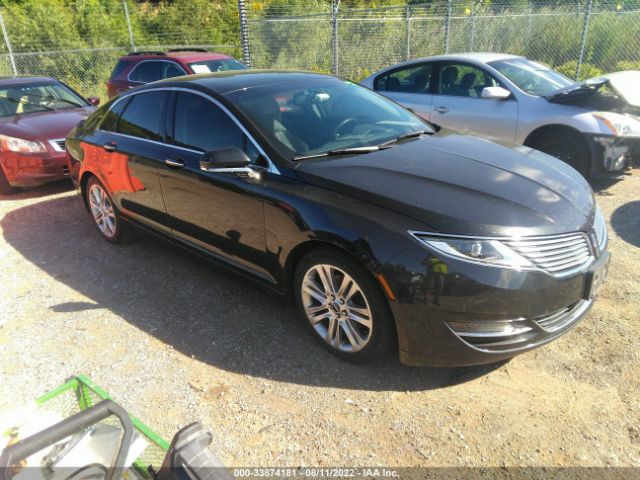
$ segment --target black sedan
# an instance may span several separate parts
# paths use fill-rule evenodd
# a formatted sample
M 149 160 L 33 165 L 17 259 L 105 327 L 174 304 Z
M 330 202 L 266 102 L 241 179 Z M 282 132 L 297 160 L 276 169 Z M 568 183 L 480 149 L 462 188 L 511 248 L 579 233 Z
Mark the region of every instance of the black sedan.
M 609 260 L 605 223 L 588 184 L 575 170 L 558 160 L 528 148 L 510 149 L 467 136 L 434 134 L 432 127 L 399 105 L 349 81 L 319 74 L 251 71 L 174 78 L 131 90 L 106 104 L 74 130 L 66 140 L 71 173 L 102 236 L 114 244 L 122 241 L 133 224 L 240 272 L 295 300 L 299 315 L 322 345 L 343 359 L 360 362 L 373 361 L 398 344 L 401 362 L 414 365 L 464 365 L 495 362 L 547 343 L 568 331 L 588 312 L 605 277 Z

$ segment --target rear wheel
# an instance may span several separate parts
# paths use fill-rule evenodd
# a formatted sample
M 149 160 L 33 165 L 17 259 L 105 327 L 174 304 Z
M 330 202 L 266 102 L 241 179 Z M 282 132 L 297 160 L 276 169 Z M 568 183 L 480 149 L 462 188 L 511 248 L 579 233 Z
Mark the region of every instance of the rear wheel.
M 122 243 L 124 235 L 124 230 L 122 222 L 110 196 L 106 189 L 96 177 L 91 177 L 87 183 L 86 190 L 86 201 L 93 218 L 95 224 L 99 231 L 106 240 L 112 243 Z
M 294 281 L 294 294 L 299 315 L 311 330 L 317 341 L 331 352 L 345 360 L 359 363 L 372 362 L 382 357 L 389 348 L 394 337 L 393 324 L 391 314 L 379 287 L 364 268 L 349 257 L 339 252 L 330 250 L 319 250 L 305 256 L 297 266 Z
M 529 146 L 555 157 L 570 165 L 585 177 L 589 176 L 590 170 L 590 164 L 591 156 L 589 148 L 585 140 L 579 133 L 569 130 L 558 130 L 540 133 Z
M 10 195 L 16 192 L 16 189 L 10 185 L 8 181 L 2 168 L 1 166 L 0 168 L 0 194 L 5 195 Z

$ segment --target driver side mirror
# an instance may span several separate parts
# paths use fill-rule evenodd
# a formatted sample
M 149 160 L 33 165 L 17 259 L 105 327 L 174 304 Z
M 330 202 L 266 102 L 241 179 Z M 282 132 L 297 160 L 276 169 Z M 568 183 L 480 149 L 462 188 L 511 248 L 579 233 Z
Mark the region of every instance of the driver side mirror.
M 260 178 L 259 173 L 250 168 L 251 162 L 246 153 L 242 150 L 236 147 L 227 147 L 205 152 L 203 160 L 200 161 L 200 170 L 215 173 L 229 173 L 245 175 L 251 178 Z
M 505 88 L 499 87 L 486 87 L 482 90 L 481 97 L 486 99 L 505 100 L 511 97 L 511 92 Z
M 90 105 L 94 106 L 98 106 L 100 103 L 100 98 L 96 96 L 92 96 L 87 99 Z

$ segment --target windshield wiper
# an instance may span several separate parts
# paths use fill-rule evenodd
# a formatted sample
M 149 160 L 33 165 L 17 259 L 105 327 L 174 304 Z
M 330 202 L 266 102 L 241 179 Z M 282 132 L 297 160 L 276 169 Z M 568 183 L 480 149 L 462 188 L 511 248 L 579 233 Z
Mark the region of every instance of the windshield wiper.
M 363 154 L 374 152 L 380 150 L 384 148 L 384 146 L 372 145 L 374 146 L 365 146 L 341 149 L 336 149 L 314 154 L 297 156 L 292 159 L 295 161 L 324 157 L 344 155 Z
M 407 139 L 419 137 L 426 134 L 432 134 L 433 132 L 429 130 L 421 130 L 419 131 L 411 132 L 400 135 L 395 138 L 388 141 L 382 143 L 377 146 L 383 148 L 402 141 Z

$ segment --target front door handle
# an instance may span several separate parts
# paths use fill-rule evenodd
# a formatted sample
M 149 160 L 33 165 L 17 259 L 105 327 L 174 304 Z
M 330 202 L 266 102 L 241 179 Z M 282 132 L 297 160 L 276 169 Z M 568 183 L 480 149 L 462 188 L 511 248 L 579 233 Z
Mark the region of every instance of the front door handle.
M 436 112 L 442 114 L 448 113 L 449 111 L 448 107 L 444 106 L 439 106 L 435 108 L 435 110 Z
M 179 159 L 175 160 L 169 159 L 165 159 L 164 163 L 168 166 L 171 167 L 176 168 L 180 168 L 184 167 L 184 161 Z
M 110 143 L 106 144 L 103 145 L 103 149 L 108 152 L 112 152 L 116 150 L 116 146 L 117 146 L 115 142 Z

